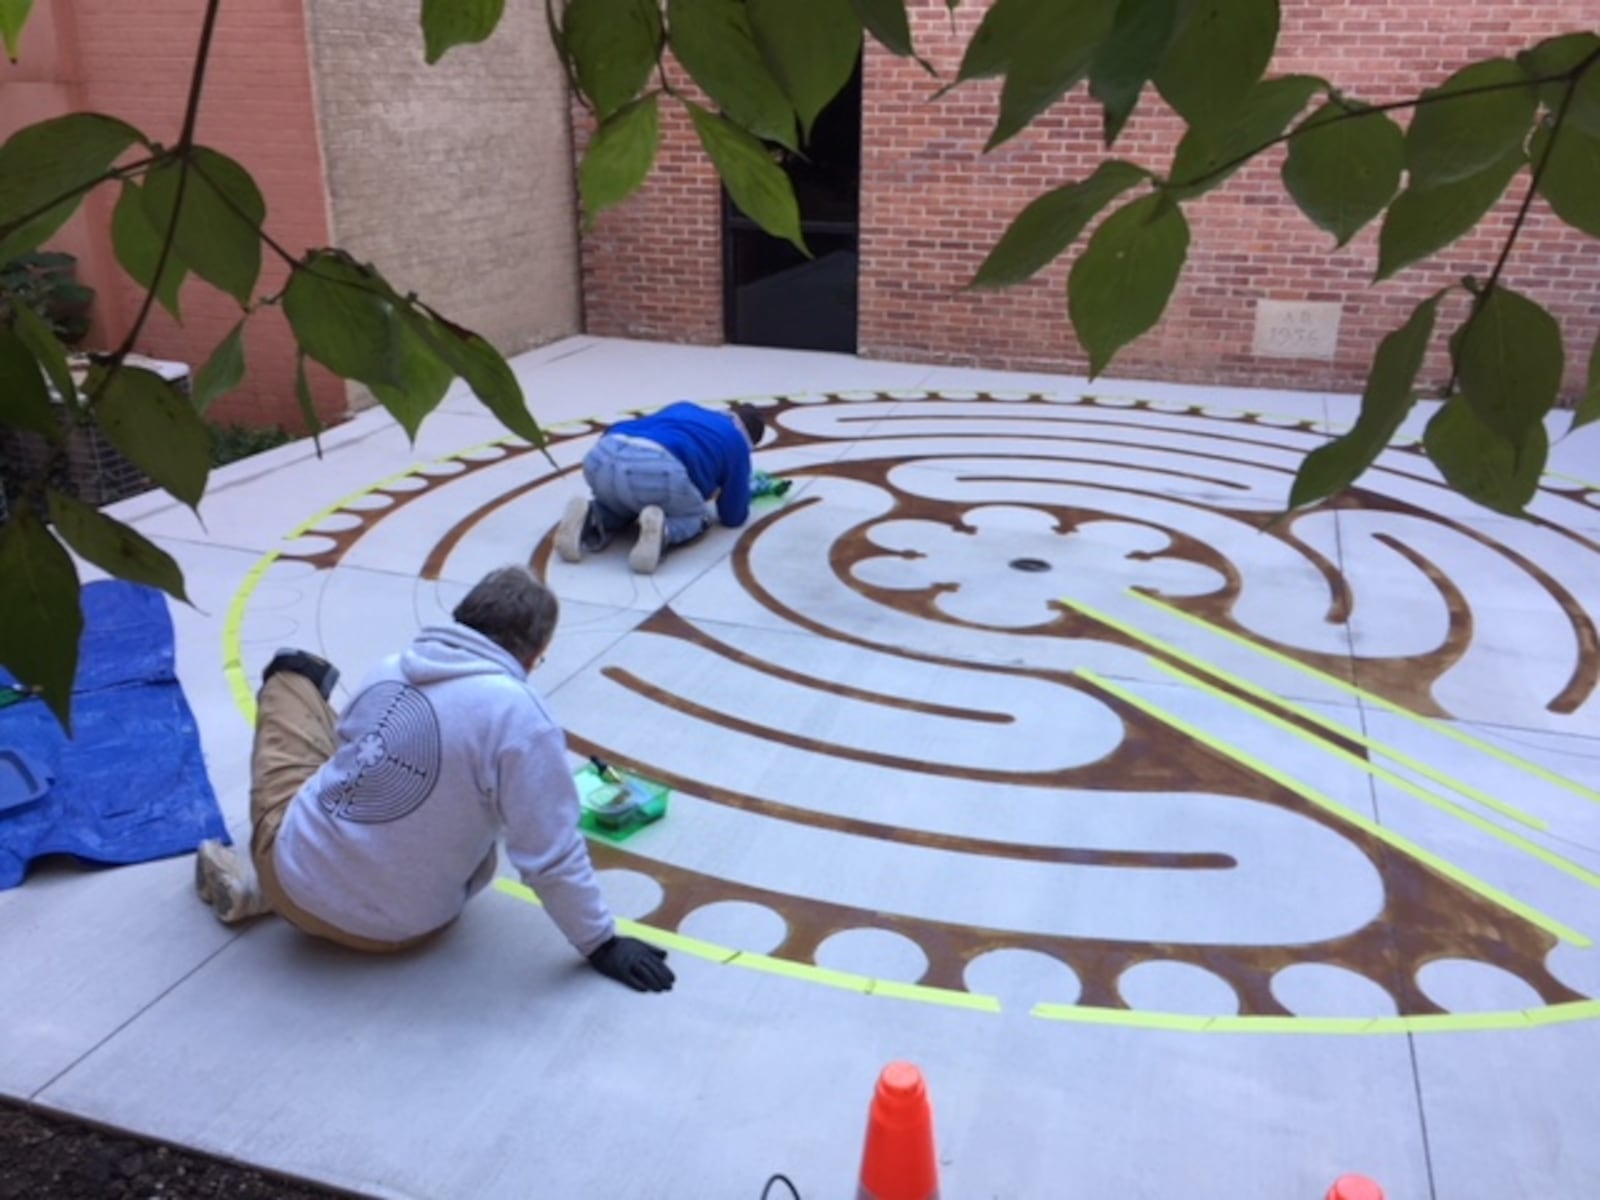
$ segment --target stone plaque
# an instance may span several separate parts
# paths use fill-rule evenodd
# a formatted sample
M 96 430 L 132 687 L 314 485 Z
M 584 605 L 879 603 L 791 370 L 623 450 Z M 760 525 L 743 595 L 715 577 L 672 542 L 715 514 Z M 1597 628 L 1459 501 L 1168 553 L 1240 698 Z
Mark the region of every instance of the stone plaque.
M 1333 360 L 1336 353 L 1342 306 L 1335 302 L 1302 302 L 1262 300 L 1257 301 L 1254 354 L 1263 357 Z

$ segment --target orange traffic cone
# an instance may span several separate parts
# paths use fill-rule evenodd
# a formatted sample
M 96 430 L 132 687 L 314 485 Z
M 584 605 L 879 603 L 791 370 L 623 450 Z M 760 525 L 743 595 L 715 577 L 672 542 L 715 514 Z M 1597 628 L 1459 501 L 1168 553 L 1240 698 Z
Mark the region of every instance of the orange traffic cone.
M 917 1067 L 907 1062 L 892 1062 L 882 1070 L 871 1107 L 860 1175 L 858 1200 L 938 1200 L 939 1188 L 931 1106 L 923 1076 Z
M 1363 1176 L 1355 1175 L 1345 1175 L 1336 1180 L 1327 1195 L 1326 1200 L 1385 1200 L 1383 1191 L 1377 1183 Z

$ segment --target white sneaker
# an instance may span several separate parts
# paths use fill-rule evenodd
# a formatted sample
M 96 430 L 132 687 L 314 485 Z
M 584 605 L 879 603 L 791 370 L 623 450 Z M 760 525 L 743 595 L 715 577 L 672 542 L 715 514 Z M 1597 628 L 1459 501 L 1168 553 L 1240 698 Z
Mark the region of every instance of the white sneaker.
M 217 840 L 209 839 L 201 842 L 196 852 L 196 889 L 202 901 L 212 906 L 219 920 L 229 925 L 269 913 L 271 909 L 262 895 L 253 865 L 248 859 Z
M 638 518 L 638 537 L 629 557 L 630 568 L 636 573 L 649 575 L 656 570 L 662 554 L 664 539 L 664 513 L 660 507 L 651 505 L 643 509 Z
M 555 549 L 563 560 L 570 563 L 580 562 L 583 554 L 583 535 L 588 518 L 589 503 L 584 497 L 574 496 L 569 501 L 555 533 Z

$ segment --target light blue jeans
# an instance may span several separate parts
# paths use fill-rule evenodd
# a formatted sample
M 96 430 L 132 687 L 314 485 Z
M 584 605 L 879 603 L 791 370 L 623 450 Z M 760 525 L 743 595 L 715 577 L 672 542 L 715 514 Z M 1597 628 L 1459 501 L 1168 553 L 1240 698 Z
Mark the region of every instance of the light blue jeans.
M 605 436 L 587 453 L 583 466 L 584 477 L 593 495 L 593 510 L 608 538 L 634 522 L 645 507 L 660 506 L 665 516 L 664 544 L 677 545 L 699 536 L 711 524 L 705 501 L 681 462 L 669 452 L 647 440 L 612 433 Z

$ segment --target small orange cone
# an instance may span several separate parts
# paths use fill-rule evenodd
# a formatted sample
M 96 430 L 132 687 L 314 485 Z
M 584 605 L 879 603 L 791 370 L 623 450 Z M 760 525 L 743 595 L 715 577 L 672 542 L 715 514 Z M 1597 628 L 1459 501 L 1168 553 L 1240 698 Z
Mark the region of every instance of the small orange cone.
M 1355 1175 L 1345 1175 L 1336 1180 L 1327 1195 L 1326 1200 L 1385 1200 L 1383 1191 L 1377 1183 L 1363 1176 Z
M 938 1200 L 939 1189 L 931 1104 L 923 1077 L 918 1067 L 906 1062 L 892 1062 L 882 1070 L 871 1107 L 860 1175 L 858 1200 Z

